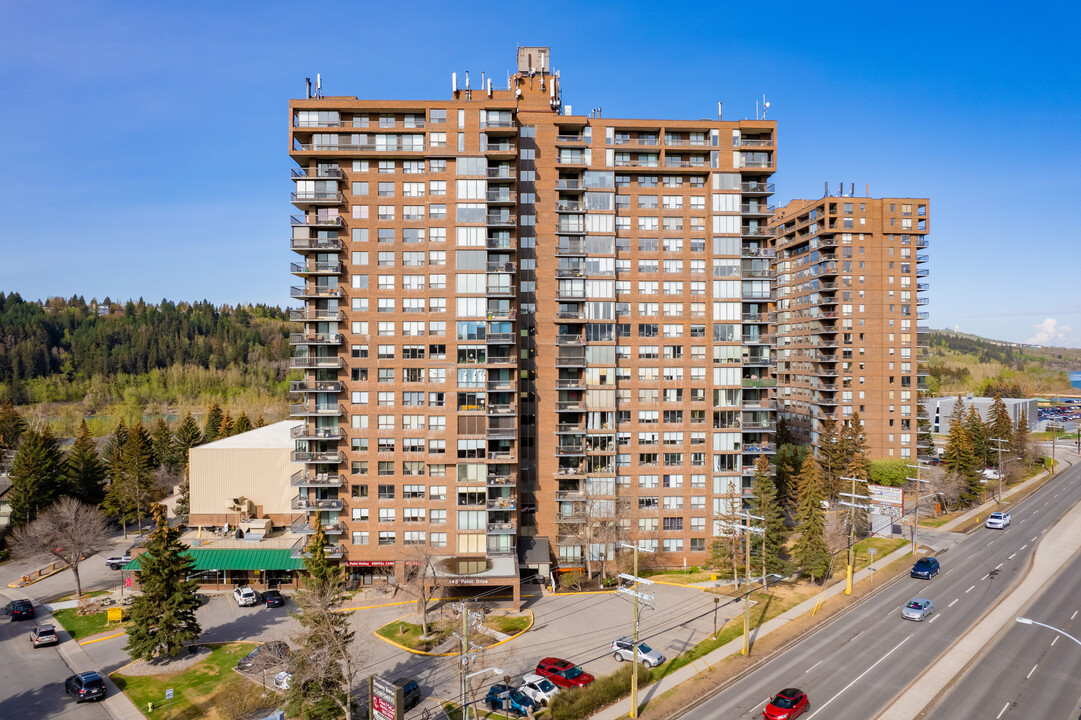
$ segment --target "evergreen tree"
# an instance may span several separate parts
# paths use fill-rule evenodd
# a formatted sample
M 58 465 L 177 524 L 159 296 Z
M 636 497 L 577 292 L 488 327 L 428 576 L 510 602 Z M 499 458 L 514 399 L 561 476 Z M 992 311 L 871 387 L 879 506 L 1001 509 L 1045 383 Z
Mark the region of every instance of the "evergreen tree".
M 203 443 L 203 434 L 189 411 L 179 426 L 176 434 L 175 451 L 178 466 L 182 473 L 181 488 L 180 496 L 175 507 L 175 512 L 178 517 L 186 517 L 190 511 L 190 491 L 189 452 L 191 448 Z
M 868 450 L 864 427 L 858 411 L 851 418 L 849 423 L 842 429 L 842 441 L 845 457 L 845 476 L 866 480 L 870 478 L 870 461 L 867 456 Z
M 1032 461 L 1033 451 L 1032 453 L 1031 437 L 1027 415 L 1027 410 L 1022 407 L 1018 422 L 1013 432 L 1012 453 L 1017 457 L 1021 457 L 1023 462 L 1028 463 Z
M 776 424 L 776 443 L 778 446 L 787 445 L 795 445 L 796 441 L 792 433 L 789 428 L 788 421 L 784 418 L 780 418 Z
M 778 501 L 778 496 L 771 465 L 764 457 L 760 456 L 755 461 L 755 474 L 751 489 L 752 495 L 752 513 L 764 519 L 755 521 L 764 532 L 764 552 L 762 574 L 775 573 L 786 574 L 788 564 L 780 557 L 786 537 L 785 515 Z
M 186 643 L 196 640 L 202 630 L 195 615 L 200 603 L 197 581 L 186 579 L 194 570 L 194 560 L 186 554 L 189 547 L 180 541 L 180 530 L 169 527 L 164 507 L 157 504 L 152 508 L 157 527 L 149 536 L 146 552 L 139 556 L 139 569 L 134 572 L 141 587 L 141 594 L 135 596 L 131 608 L 131 622 L 128 629 L 128 642 L 125 648 L 133 658 L 149 660 L 161 656 L 177 656 Z
M 995 395 L 990 409 L 987 424 L 988 440 L 992 456 L 997 464 L 1001 454 L 1010 452 L 1013 440 L 1013 424 L 1008 411 L 1000 395 Z
M 228 410 L 226 410 L 221 421 L 218 432 L 218 436 L 221 438 L 229 437 L 235 434 L 235 427 L 234 422 Z
M 177 471 L 177 463 L 175 439 L 163 417 L 159 417 L 155 426 L 152 438 L 152 448 L 157 467 L 173 472 Z
M 829 498 L 836 497 L 842 488 L 840 478 L 845 471 L 846 459 L 844 446 L 835 421 L 831 418 L 826 418 L 821 423 L 818 448 L 818 462 L 824 495 Z
M 951 411 L 950 422 L 950 427 L 942 459 L 949 472 L 965 480 L 967 489 L 962 493 L 962 497 L 968 500 L 975 499 L 982 491 L 982 486 L 978 481 L 977 462 L 966 422 L 964 403 L 959 397 Z
M 810 453 L 804 461 L 799 478 L 799 499 L 796 514 L 796 521 L 800 534 L 793 547 L 793 559 L 801 571 L 811 577 L 812 582 L 823 579 L 828 571 L 830 563 L 830 554 L 825 538 L 825 517 L 822 505 L 823 498 L 822 479 L 817 459 Z
M 243 411 L 234 423 L 234 434 L 239 434 L 247 432 L 254 428 L 250 420 Z
M 66 491 L 70 496 L 88 505 L 97 506 L 101 504 L 105 497 L 106 469 L 98 454 L 96 445 L 90 434 L 86 421 L 83 419 L 80 424 L 76 441 L 68 451 L 64 461 L 64 472 Z
M 208 411 L 205 422 L 203 434 L 207 443 L 212 442 L 220 437 L 220 429 L 223 417 L 221 406 L 217 401 L 214 401 Z
M 977 469 L 981 469 L 993 464 L 991 460 L 991 445 L 988 430 L 974 406 L 970 406 L 965 417 L 965 427 L 972 445 Z
M 140 422 L 130 429 L 128 440 L 124 448 L 124 492 L 127 503 L 135 517 L 140 534 L 142 530 L 142 520 L 153 498 L 156 465 L 151 437 Z
M 260 414 L 257 418 L 255 422 L 255 427 L 258 428 L 264 427 L 266 424 L 264 417 Z
M 777 472 L 775 481 L 778 493 L 778 503 L 783 508 L 794 506 L 797 498 L 797 482 L 798 472 L 811 448 L 806 445 L 797 445 L 786 444 L 778 446 L 774 459 Z
M 924 455 L 934 456 L 936 447 L 934 437 L 931 431 L 931 423 L 928 417 L 924 417 L 927 413 L 924 401 L 924 397 L 922 393 L 918 396 L 917 409 L 917 456 Z
M 12 450 L 17 448 L 20 440 L 27 427 L 26 422 L 16 410 L 12 402 L 9 398 L 0 407 L 0 450 Z
M 63 485 L 63 456 L 47 425 L 43 430 L 29 429 L 24 432 L 10 470 L 11 488 L 9 492 L 12 526 L 30 523 L 56 500 Z
M 104 447 L 102 453 L 106 469 L 107 478 L 112 485 L 123 473 L 123 450 L 128 438 L 128 429 L 121 418 Z

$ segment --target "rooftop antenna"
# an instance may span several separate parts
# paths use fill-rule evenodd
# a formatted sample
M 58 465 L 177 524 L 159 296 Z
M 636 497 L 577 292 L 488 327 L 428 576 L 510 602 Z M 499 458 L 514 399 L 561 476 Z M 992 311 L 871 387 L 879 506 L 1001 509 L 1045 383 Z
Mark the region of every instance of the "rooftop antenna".
M 487 78 L 487 94 L 489 99 L 491 99 L 493 95 L 492 80 L 491 78 Z
M 717 118 L 719 122 L 722 118 L 722 110 L 723 106 L 721 101 L 718 101 L 717 106 L 718 114 Z
M 316 97 L 322 99 L 321 86 L 321 74 L 317 73 L 316 84 Z
M 469 72 L 467 69 L 466 74 L 465 86 L 466 96 L 466 100 L 471 100 L 471 90 Z
M 828 185 L 828 181 L 824 181 L 824 197 L 828 197 L 830 195 Z
M 455 98 L 457 98 L 458 93 L 457 76 L 457 72 L 452 72 L 452 92 Z
M 770 103 L 766 99 L 765 95 L 763 93 L 763 102 L 762 119 L 764 120 L 770 107 Z

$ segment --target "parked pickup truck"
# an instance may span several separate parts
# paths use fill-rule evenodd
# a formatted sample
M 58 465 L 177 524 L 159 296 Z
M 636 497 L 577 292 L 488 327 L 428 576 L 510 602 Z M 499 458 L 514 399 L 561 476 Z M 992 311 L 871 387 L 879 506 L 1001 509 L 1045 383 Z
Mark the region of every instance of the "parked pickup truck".
M 129 553 L 125 553 L 124 555 L 107 558 L 105 562 L 108 567 L 113 570 L 119 570 L 131 560 L 131 557 Z

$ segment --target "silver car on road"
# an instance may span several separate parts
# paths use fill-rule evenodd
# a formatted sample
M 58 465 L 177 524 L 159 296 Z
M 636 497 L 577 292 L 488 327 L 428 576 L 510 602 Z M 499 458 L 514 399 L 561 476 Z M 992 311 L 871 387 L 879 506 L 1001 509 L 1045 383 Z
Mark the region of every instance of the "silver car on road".
M 653 649 L 644 642 L 639 642 L 637 656 L 639 661 L 647 667 L 656 667 L 665 662 L 666 658 L 660 652 Z M 621 637 L 613 642 L 611 648 L 614 658 L 618 661 L 632 661 L 634 657 L 633 643 L 628 637 Z
M 917 598 L 909 601 L 902 609 L 902 618 L 910 620 L 921 621 L 930 616 L 933 612 L 933 602 L 928 599 Z

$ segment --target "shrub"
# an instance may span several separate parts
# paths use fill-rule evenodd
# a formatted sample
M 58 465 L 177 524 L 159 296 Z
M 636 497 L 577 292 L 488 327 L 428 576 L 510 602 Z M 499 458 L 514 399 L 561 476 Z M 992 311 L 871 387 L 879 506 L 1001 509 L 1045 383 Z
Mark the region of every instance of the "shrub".
M 551 720 L 574 720 L 592 715 L 599 710 L 614 703 L 629 694 L 632 668 L 628 665 L 610 675 L 598 678 L 586 688 L 564 689 L 553 698 L 549 707 Z M 638 668 L 638 678 L 639 688 L 651 681 L 651 671 L 639 663 Z

